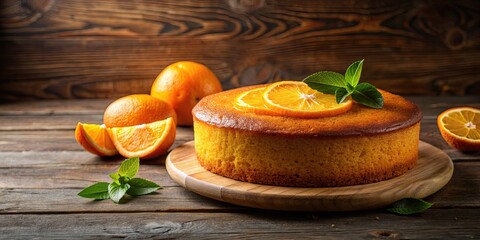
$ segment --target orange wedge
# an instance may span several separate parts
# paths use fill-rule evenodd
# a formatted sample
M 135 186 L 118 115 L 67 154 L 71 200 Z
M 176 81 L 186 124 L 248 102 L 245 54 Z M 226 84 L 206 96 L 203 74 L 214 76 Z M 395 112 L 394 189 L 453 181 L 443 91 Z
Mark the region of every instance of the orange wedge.
M 450 144 L 451 146 L 463 151 L 476 151 L 480 150 L 480 109 L 468 107 L 460 107 L 449 109 L 440 114 L 437 119 L 437 124 L 442 135 L 446 142 Z
M 118 154 L 118 152 L 116 149 L 109 136 L 105 125 L 91 124 L 87 124 L 79 122 L 76 127 L 75 132 L 75 137 L 78 143 L 87 151 L 100 156 L 112 156 Z
M 295 81 L 282 81 L 270 85 L 264 90 L 263 97 L 266 106 L 276 112 L 285 116 L 301 118 L 313 118 L 335 116 L 343 113 L 349 110 L 352 106 L 352 100 L 350 99 L 340 104 L 337 104 L 335 96 L 321 93 L 311 88 L 303 82 Z
M 175 140 L 176 130 L 175 120 L 170 116 L 167 119 L 145 124 L 127 127 L 114 127 L 108 129 L 109 134 L 115 146 L 121 155 L 128 158 L 133 157 L 139 157 L 144 159 L 149 158 L 153 158 L 166 153 Z
M 261 88 L 257 88 L 246 91 L 239 95 L 236 99 L 235 105 L 234 107 L 238 110 L 245 112 L 250 112 L 258 114 L 275 115 L 279 115 L 278 113 L 271 110 L 266 107 L 263 98 L 263 94 L 266 87 L 259 87 Z

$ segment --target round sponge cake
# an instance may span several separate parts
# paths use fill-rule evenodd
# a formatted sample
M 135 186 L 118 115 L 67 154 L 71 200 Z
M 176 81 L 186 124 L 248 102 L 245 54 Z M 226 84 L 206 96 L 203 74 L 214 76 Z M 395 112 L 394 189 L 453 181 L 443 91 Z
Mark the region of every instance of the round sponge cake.
M 284 186 L 313 187 L 330 187 L 372 183 L 399 176 L 415 166 L 417 162 L 421 113 L 417 106 L 399 96 L 383 91 L 384 105 L 382 109 L 368 108 L 355 103 L 350 110 L 345 113 L 332 117 L 309 119 L 264 115 L 243 112 L 234 108 L 235 98 L 243 92 L 259 86 L 253 86 L 226 91 L 205 97 L 193 109 L 194 123 L 195 150 L 200 164 L 209 171 L 233 179 L 255 183 Z

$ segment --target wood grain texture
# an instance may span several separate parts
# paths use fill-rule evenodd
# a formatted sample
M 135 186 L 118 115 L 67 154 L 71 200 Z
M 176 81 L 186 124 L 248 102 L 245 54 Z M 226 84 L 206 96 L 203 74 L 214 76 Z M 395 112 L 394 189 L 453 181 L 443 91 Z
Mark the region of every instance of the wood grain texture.
M 343 214 L 322 214 L 275 212 L 258 210 L 247 214 L 243 213 L 136 213 L 124 214 L 120 213 L 104 214 L 32 214 L 0 215 L 0 232 L 6 237 L 29 239 L 43 238 L 48 239 L 76 239 L 80 237 L 92 239 L 112 239 L 116 238 L 135 239 L 253 239 L 401 239 L 476 239 L 480 237 L 478 213 L 468 209 L 432 209 L 419 216 L 413 217 L 400 217 L 380 211 Z
M 110 181 L 108 174 L 117 171 L 119 165 L 125 158 L 121 156 L 102 158 L 89 153 L 85 151 L 53 151 L 47 152 L 30 151 L 26 152 L 0 152 L 0 175 L 4 177 L 0 184 L 0 188 L 37 188 L 41 189 L 52 188 L 81 188 L 99 181 Z M 152 160 L 142 161 L 138 174 L 144 178 L 149 179 L 165 187 L 174 186 L 178 186 L 168 175 L 164 167 L 165 156 L 161 156 Z
M 168 155 L 165 165 L 170 176 L 179 184 L 189 190 L 210 198 L 243 206 L 266 209 L 289 211 L 353 211 L 382 208 L 404 198 L 424 198 L 436 192 L 446 185 L 452 176 L 453 172 L 453 164 L 450 158 L 441 150 L 423 142 L 419 146 L 419 157 L 417 166 L 400 176 L 392 179 L 376 183 L 343 187 L 315 188 L 285 187 L 256 184 L 234 180 L 214 174 L 206 170 L 199 164 L 195 154 L 194 144 L 192 140 L 175 149 Z
M 178 2 L 173 0 L 159 2 L 144 0 L 132 2 L 123 0 L 116 1 L 98 0 L 89 2 L 70 0 L 5 0 L 0 6 L 0 25 L 1 29 L 0 48 L 1 55 L 0 98 L 4 100 L 50 98 L 96 98 L 117 97 L 132 93 L 148 92 L 155 77 L 167 64 L 184 59 L 202 62 L 211 68 L 221 80 L 225 89 L 286 79 L 301 79 L 313 72 L 320 70 L 342 71 L 354 60 L 367 58 L 362 79 L 394 93 L 431 95 L 448 94 L 463 95 L 480 93 L 479 66 L 477 61 L 480 57 L 480 13 L 480 3 L 474 0 L 460 1 L 358 1 L 352 0 L 339 2 L 335 1 L 268 1 L 264 0 L 246 1 L 233 0 L 221 1 Z
M 32 101 L 20 101 L 5 103 L 0 103 L 0 116 L 43 116 L 66 115 L 103 115 L 104 111 L 109 104 L 117 99 L 83 99 L 81 100 L 54 100 Z
M 136 198 L 127 196 L 122 200 L 123 205 L 114 204 L 111 200 L 103 201 L 98 201 L 82 198 L 77 195 L 83 188 L 90 184 L 86 182 L 79 188 L 66 188 L 44 189 L 40 188 L 12 189 L 4 189 L 0 188 L 0 214 L 29 213 L 97 213 L 126 212 L 131 213 L 149 211 L 147 212 L 203 211 L 207 212 L 224 211 L 231 209 L 241 209 L 240 207 L 208 199 L 186 190 L 181 187 L 167 187 L 155 193 Z

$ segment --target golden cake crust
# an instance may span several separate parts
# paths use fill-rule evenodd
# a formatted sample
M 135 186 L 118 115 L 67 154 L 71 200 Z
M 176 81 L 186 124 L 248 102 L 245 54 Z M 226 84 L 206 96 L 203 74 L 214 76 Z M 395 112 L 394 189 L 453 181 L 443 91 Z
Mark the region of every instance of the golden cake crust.
M 389 132 L 409 127 L 419 122 L 422 116 L 420 111 L 417 106 L 400 96 L 384 91 L 380 90 L 384 98 L 384 105 L 382 109 L 375 109 L 367 107 L 354 103 L 351 109 L 347 112 L 333 117 L 310 119 L 303 119 L 295 118 L 295 121 L 289 121 L 288 117 L 278 116 L 261 115 L 239 111 L 234 108 L 234 99 L 241 93 L 250 89 L 261 87 L 261 86 L 244 87 L 226 91 L 205 97 L 196 106 L 193 110 L 194 119 L 218 127 L 235 129 L 268 134 L 276 134 L 288 136 L 312 136 L 316 137 L 349 136 L 359 136 L 383 133 Z
M 383 109 L 374 109 L 355 104 L 348 112 L 332 117 L 309 119 L 264 115 L 243 112 L 234 108 L 236 97 L 245 91 L 259 86 L 253 86 L 222 92 L 202 99 L 193 110 L 194 124 L 195 150 L 200 164 L 206 169 L 214 173 L 237 180 L 263 184 L 304 187 L 328 187 L 372 183 L 399 176 L 415 166 L 418 158 L 418 152 L 421 112 L 415 105 L 399 96 L 383 91 L 384 105 Z

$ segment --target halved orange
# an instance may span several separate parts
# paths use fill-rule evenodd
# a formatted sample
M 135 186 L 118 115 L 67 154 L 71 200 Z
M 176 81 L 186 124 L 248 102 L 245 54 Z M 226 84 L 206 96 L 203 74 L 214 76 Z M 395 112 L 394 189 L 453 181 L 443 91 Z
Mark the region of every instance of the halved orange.
M 121 155 L 128 158 L 133 157 L 139 157 L 144 159 L 149 158 L 153 158 L 166 153 L 175 140 L 176 130 L 175 120 L 170 116 L 167 119 L 145 124 L 127 127 L 117 127 L 109 128 L 108 131 L 113 143 Z
M 100 156 L 112 156 L 118 154 L 118 152 L 115 147 L 111 140 L 106 128 L 104 124 L 100 125 L 96 124 L 88 124 L 79 122 L 76 127 L 75 132 L 75 137 L 78 143 L 87 151 Z
M 349 99 L 342 103 L 338 104 L 334 95 L 324 94 L 309 87 L 306 83 L 298 81 L 282 81 L 270 85 L 264 90 L 263 97 L 265 103 L 268 108 L 282 115 L 287 116 L 301 118 L 313 118 L 335 116 L 343 113 L 349 110 L 352 106 L 352 100 Z
M 480 150 L 480 109 L 468 107 L 459 107 L 446 110 L 439 115 L 437 119 L 437 124 L 442 135 L 446 142 L 450 144 L 451 146 L 463 151 L 476 151 Z
M 266 87 L 258 87 L 260 88 L 255 88 L 244 92 L 237 97 L 235 103 L 234 107 L 239 110 L 245 112 L 249 112 L 258 114 L 275 115 L 279 115 L 278 113 L 273 111 L 266 107 L 263 98 L 263 94 Z
M 176 122 L 176 114 L 173 108 L 166 102 L 146 94 L 134 94 L 119 98 L 110 104 L 105 110 L 103 118 L 104 123 L 108 128 L 133 126 L 163 120 L 169 117 L 173 117 Z

